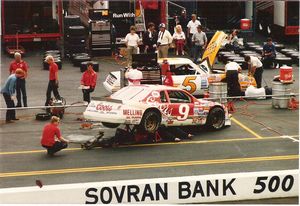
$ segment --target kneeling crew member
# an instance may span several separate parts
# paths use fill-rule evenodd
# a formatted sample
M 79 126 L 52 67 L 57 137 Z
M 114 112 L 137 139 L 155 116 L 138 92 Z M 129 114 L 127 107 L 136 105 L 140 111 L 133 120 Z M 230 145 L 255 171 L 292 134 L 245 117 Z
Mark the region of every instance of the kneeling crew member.
M 248 63 L 249 73 L 253 75 L 256 81 L 257 87 L 257 88 L 261 88 L 262 82 L 263 65 L 261 61 L 256 57 L 252 56 L 245 56 L 245 61 Z
M 230 62 L 225 65 L 226 78 L 227 86 L 228 96 L 241 96 L 242 94 L 238 76 L 241 71 L 241 67 L 235 62 Z
M 97 78 L 97 74 L 93 69 L 93 65 L 92 63 L 88 63 L 87 65 L 87 69 L 83 74 L 81 79 L 81 83 L 82 84 L 80 85 L 90 87 L 86 89 L 82 89 L 83 95 L 83 100 L 89 103 L 90 103 L 90 93 L 93 92 L 96 86 Z
M 41 144 L 45 149 L 46 147 L 48 155 L 52 155 L 57 152 L 65 148 L 67 148 L 68 144 L 67 144 L 69 141 L 65 139 L 61 136 L 60 130 L 58 126 L 60 120 L 58 117 L 54 116 L 52 116 L 51 121 L 51 123 L 45 125 L 43 131 L 41 142 Z

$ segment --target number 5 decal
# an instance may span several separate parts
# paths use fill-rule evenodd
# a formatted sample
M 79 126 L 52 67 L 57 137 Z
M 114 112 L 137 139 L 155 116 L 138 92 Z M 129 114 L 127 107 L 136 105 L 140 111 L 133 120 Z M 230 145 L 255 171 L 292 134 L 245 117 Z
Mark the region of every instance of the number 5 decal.
M 189 76 L 185 78 L 182 84 L 184 87 L 190 86 L 188 87 L 190 87 L 189 91 L 188 89 L 184 89 L 186 90 L 190 93 L 194 93 L 197 88 L 196 84 L 194 83 L 196 82 L 191 82 L 195 80 L 196 80 L 197 76 Z
M 180 120 L 186 120 L 188 116 L 190 108 L 189 107 L 187 104 L 181 104 L 179 107 L 179 114 L 182 116 L 178 116 L 177 119 Z

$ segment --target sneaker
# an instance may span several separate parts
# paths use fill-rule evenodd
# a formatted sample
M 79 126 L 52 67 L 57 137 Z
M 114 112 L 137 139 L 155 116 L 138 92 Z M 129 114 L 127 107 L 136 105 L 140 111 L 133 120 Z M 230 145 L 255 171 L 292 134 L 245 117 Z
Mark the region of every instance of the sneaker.
M 176 142 L 180 142 L 182 140 L 179 138 L 175 138 L 174 141 Z

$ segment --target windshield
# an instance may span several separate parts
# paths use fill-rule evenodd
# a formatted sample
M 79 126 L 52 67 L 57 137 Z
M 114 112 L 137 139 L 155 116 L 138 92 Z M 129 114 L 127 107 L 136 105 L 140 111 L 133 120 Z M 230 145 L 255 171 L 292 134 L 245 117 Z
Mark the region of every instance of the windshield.
M 138 101 L 144 99 L 151 91 L 150 89 L 146 87 L 128 86 L 129 87 L 125 87 L 113 94 L 111 96 L 112 99 L 123 100 L 134 100 Z

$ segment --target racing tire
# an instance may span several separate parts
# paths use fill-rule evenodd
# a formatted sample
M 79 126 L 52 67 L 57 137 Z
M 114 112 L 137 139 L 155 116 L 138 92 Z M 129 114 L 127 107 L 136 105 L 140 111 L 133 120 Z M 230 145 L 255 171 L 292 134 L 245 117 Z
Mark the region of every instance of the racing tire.
M 49 113 L 40 113 L 36 114 L 36 120 L 44 121 L 52 119 L 51 118 L 51 114 Z
M 161 117 L 159 113 L 154 111 L 149 111 L 144 114 L 140 124 L 140 128 L 145 131 L 149 133 L 155 133 L 158 129 L 161 123 Z
M 104 126 L 108 128 L 116 128 L 121 124 L 115 123 L 101 122 L 103 126 Z
M 225 124 L 225 113 L 223 109 L 219 107 L 213 107 L 210 111 L 207 118 L 206 127 L 211 130 L 219 130 L 223 128 Z

